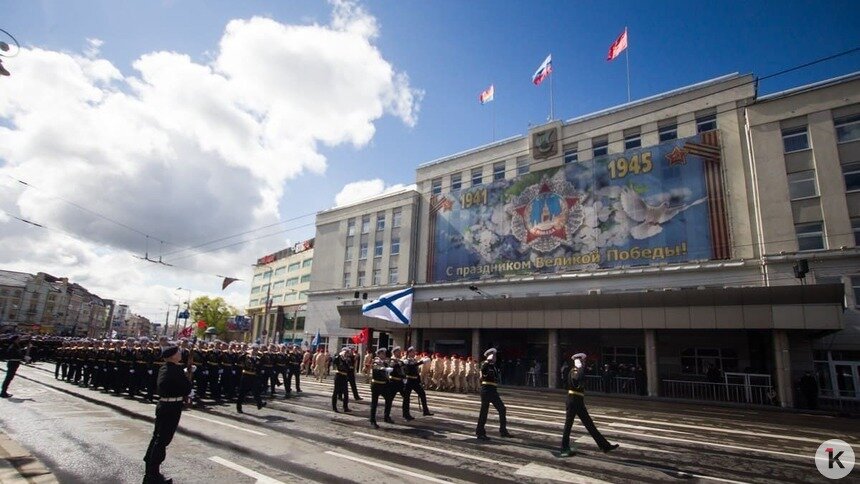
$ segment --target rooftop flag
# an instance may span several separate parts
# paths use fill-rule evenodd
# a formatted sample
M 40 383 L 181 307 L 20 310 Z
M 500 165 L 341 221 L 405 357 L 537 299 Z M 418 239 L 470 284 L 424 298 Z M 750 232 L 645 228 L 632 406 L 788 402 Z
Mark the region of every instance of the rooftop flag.
M 480 93 L 479 97 L 479 101 L 481 104 L 485 104 L 489 102 L 494 100 L 494 85 L 491 84 L 487 89 Z
M 362 313 L 364 316 L 381 319 L 404 325 L 409 325 L 411 321 L 412 306 L 414 289 L 411 287 L 403 290 L 386 293 L 381 296 L 376 300 L 362 306 Z
M 542 81 L 552 73 L 552 63 L 551 54 L 546 58 L 541 65 L 533 75 L 532 81 L 535 85 L 539 85 Z
M 618 57 L 628 46 L 628 35 L 626 26 L 623 32 L 611 45 L 607 57 L 607 61 L 611 61 Z

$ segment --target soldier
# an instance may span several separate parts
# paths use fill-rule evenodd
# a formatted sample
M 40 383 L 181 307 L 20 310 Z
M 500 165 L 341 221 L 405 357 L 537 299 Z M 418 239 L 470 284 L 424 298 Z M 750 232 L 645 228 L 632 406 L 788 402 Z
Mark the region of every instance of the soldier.
M 314 359 L 313 371 L 317 381 L 321 382 L 323 378 L 323 367 L 325 364 L 325 359 L 326 355 L 323 353 L 322 349 L 318 349 Z
M 241 385 L 236 405 L 238 413 L 243 413 L 242 406 L 248 391 L 251 391 L 257 406 L 258 410 L 267 405 L 266 402 L 261 399 L 261 384 L 263 383 L 262 368 L 262 363 L 259 352 L 259 346 L 255 344 L 251 346 L 250 353 L 246 353 L 240 357 L 240 364 L 242 371 Z
M 222 365 L 224 369 L 224 377 L 222 380 L 222 388 L 225 396 L 228 400 L 232 401 L 237 393 L 241 378 L 241 369 L 239 365 L 240 352 L 241 350 L 240 345 L 231 342 L 222 360 Z
M 337 399 L 342 399 L 344 412 L 351 413 L 348 405 L 349 399 L 349 393 L 348 380 L 350 371 L 353 371 L 350 355 L 351 350 L 345 347 L 334 359 L 335 371 L 336 369 L 332 398 L 332 408 L 334 412 L 338 413 L 337 404 Z
M 28 352 L 30 344 L 29 336 L 25 335 L 20 337 L 17 335 L 13 335 L 10 343 L 6 348 L 5 352 L 7 363 L 6 375 L 2 385 L 2 390 L 0 390 L 0 398 L 10 398 L 12 395 L 8 393 L 8 389 L 22 361 L 29 364 L 30 358 Z
M 271 367 L 269 367 L 270 373 L 268 377 L 268 381 L 270 388 L 270 396 L 274 397 L 276 386 L 282 385 L 279 378 L 281 374 L 285 372 L 286 363 L 283 357 L 282 347 L 272 343 L 269 347 L 269 352 L 268 356 Z
M 619 445 L 609 443 L 596 427 L 587 410 L 584 401 L 584 373 L 585 375 L 584 364 L 587 356 L 583 353 L 578 353 L 572 356 L 573 366 L 566 377 L 566 384 L 568 391 L 566 410 L 566 417 L 560 455 L 562 457 L 568 457 L 572 455 L 569 440 L 574 419 L 577 415 L 592 437 L 603 452 L 609 452 L 619 447 Z
M 370 384 L 372 379 L 372 368 L 374 357 L 372 352 L 369 347 L 365 355 L 364 354 L 363 366 L 365 378 L 365 383 Z
M 194 365 L 196 365 L 196 369 L 194 372 L 194 382 L 196 401 L 195 403 L 200 404 L 206 393 L 208 384 L 209 372 L 207 344 L 202 341 L 198 341 L 192 351 Z
M 207 356 L 208 380 L 208 386 L 210 397 L 220 404 L 222 388 L 221 380 L 223 376 L 222 363 L 222 344 L 219 340 L 212 343 L 212 344 Z
M 311 376 L 312 369 L 313 363 L 312 365 L 313 356 L 310 349 L 306 349 L 302 355 L 302 372 L 307 376 Z
M 490 348 L 484 353 L 485 359 L 480 368 L 481 376 L 481 404 L 479 417 L 476 432 L 477 438 L 481 440 L 489 440 L 485 430 L 485 425 L 487 420 L 489 405 L 492 403 L 499 415 L 500 427 L 500 435 L 503 437 L 511 437 L 506 427 L 506 408 L 498 393 L 497 386 L 499 379 L 499 374 L 496 364 L 496 348 Z
M 357 390 L 356 377 L 356 367 L 358 364 L 358 356 L 355 349 L 350 348 L 348 355 L 350 361 L 348 375 L 348 382 L 354 397 L 354 400 L 359 401 L 364 400 L 359 395 Z
M 300 384 L 300 377 L 302 372 L 302 368 L 310 358 L 309 359 L 310 352 L 303 353 L 298 346 L 293 346 L 288 356 L 287 363 L 287 374 L 285 384 L 285 391 L 288 397 L 291 393 L 292 380 L 295 378 L 296 393 L 301 393 Z
M 144 458 L 146 465 L 145 469 L 144 484 L 157 483 L 172 483 L 171 479 L 165 478 L 160 472 L 160 466 L 166 456 L 166 448 L 170 443 L 178 426 L 185 399 L 191 390 L 191 382 L 186 376 L 179 364 L 181 355 L 177 346 L 167 346 L 162 351 L 161 356 L 165 363 L 159 371 L 157 388 L 159 397 L 153 435 Z
M 55 369 L 54 373 L 55 379 L 60 379 L 61 369 L 62 371 L 63 379 L 65 379 L 65 343 L 63 343 L 57 350 L 55 354 Z
M 389 365 L 387 355 L 387 350 L 384 348 L 379 348 L 376 353 L 376 358 L 374 358 L 372 366 L 370 418 L 371 425 L 375 428 L 379 428 L 376 420 L 376 416 L 379 396 L 384 396 L 386 413 L 385 415 L 386 421 L 390 421 L 390 405 L 388 397 L 388 378 L 390 373 L 393 369 Z
M 421 359 L 416 359 L 416 352 L 414 347 L 408 347 L 406 357 L 403 363 L 406 381 L 403 396 L 403 403 L 402 408 L 403 418 L 408 421 L 414 420 L 410 412 L 410 399 L 413 389 L 418 397 L 423 410 L 423 416 L 431 416 L 434 414 L 429 411 L 426 400 L 426 394 L 423 389 L 419 375 L 419 367 L 425 367 L 431 359 L 426 357 Z
M 425 359 L 428 361 L 424 364 L 420 365 L 420 382 L 423 388 L 429 388 L 431 383 L 431 373 L 432 361 L 430 357 L 425 354 L 427 353 L 422 353 L 420 356 L 422 360 Z

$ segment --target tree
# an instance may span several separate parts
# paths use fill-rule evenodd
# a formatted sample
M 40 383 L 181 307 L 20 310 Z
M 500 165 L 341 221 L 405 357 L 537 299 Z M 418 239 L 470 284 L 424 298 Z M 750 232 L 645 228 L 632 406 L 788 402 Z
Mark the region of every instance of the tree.
M 222 338 L 226 337 L 227 331 L 227 323 L 229 318 L 237 314 L 237 309 L 228 305 L 222 297 L 211 298 L 207 296 L 201 296 L 194 299 L 191 303 L 190 311 L 192 320 L 196 325 L 198 321 L 205 321 L 207 326 L 216 328 L 218 337 Z M 197 328 L 196 332 L 198 337 L 203 337 L 205 329 Z

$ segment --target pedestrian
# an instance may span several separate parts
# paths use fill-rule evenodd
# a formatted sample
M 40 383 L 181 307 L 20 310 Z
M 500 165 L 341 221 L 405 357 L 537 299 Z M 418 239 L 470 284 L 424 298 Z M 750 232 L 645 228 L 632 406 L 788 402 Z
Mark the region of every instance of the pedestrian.
M 500 435 L 503 437 L 512 437 L 506 427 L 506 408 L 498 393 L 497 387 L 499 379 L 499 371 L 496 365 L 496 357 L 497 349 L 491 348 L 484 353 L 485 359 L 480 368 L 481 378 L 481 404 L 476 433 L 477 438 L 481 440 L 489 440 L 485 430 L 485 426 L 488 416 L 489 406 L 491 403 L 499 414 L 500 428 Z
M 191 380 L 185 373 L 180 365 L 181 355 L 177 346 L 170 345 L 162 348 L 161 357 L 166 363 L 159 370 L 157 385 L 157 391 L 159 399 L 156 409 L 156 417 L 153 435 L 144 458 L 145 468 L 144 484 L 166 483 L 172 483 L 172 479 L 167 478 L 161 474 L 160 467 L 166 456 L 166 448 L 170 443 L 179 424 L 184 401 L 191 391 Z
M 587 354 L 578 353 L 572 356 L 573 366 L 566 377 L 566 384 L 568 391 L 566 407 L 566 417 L 560 453 L 560 457 L 568 457 L 572 455 L 570 447 L 570 435 L 574 419 L 578 416 L 589 433 L 603 452 L 608 452 L 618 448 L 618 444 L 611 444 L 599 431 L 588 413 L 584 400 L 584 363 Z
M 803 395 L 806 408 L 812 410 L 817 410 L 818 406 L 818 392 L 819 390 L 817 381 L 810 371 L 807 370 L 801 378 L 799 382 L 800 392 Z
M 9 398 L 13 396 L 8 393 L 8 389 L 22 361 L 29 364 L 30 358 L 28 351 L 30 345 L 29 340 L 29 336 L 25 335 L 20 337 L 17 335 L 13 335 L 5 353 L 7 360 L 7 365 L 6 376 L 2 384 L 2 390 L 0 393 L 0 398 Z

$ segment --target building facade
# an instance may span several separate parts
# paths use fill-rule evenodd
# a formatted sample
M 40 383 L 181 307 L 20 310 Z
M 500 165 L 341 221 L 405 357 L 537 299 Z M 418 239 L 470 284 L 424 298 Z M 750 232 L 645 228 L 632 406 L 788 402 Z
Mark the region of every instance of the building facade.
M 743 403 L 803 405 L 797 382 L 806 371 L 815 371 L 822 396 L 860 399 L 860 343 L 854 287 L 858 281 L 859 165 L 860 73 L 759 98 L 754 76 L 733 74 L 582 117 L 534 127 L 526 134 L 427 163 L 417 167 L 417 234 L 414 250 L 415 299 L 410 329 L 360 316 L 360 304 L 344 290 L 335 315 L 320 319 L 352 331 L 367 326 L 431 351 L 477 355 L 490 345 L 499 348 L 507 383 L 536 383 L 557 387 L 560 365 L 572 354 L 584 350 L 595 365 L 592 377 L 610 371 L 618 390 L 668 397 L 721 399 Z M 337 274 L 351 216 L 332 221 L 324 211 L 318 216 L 317 231 L 338 233 L 317 248 L 336 261 L 325 274 Z M 356 218 L 374 212 L 366 203 L 350 208 Z M 371 298 L 391 288 L 369 284 Z M 723 385 L 721 393 L 709 390 L 715 382 Z
M 305 323 L 307 307 L 307 292 L 310 287 L 311 272 L 314 264 L 314 238 L 261 258 L 255 264 L 247 315 L 251 318 L 252 325 L 250 341 L 300 343 L 305 337 Z

